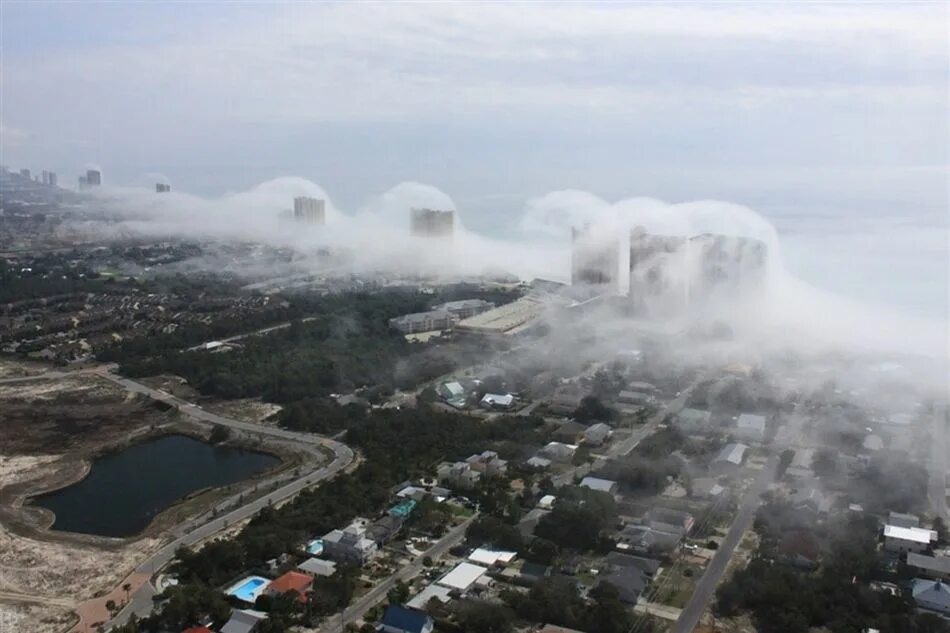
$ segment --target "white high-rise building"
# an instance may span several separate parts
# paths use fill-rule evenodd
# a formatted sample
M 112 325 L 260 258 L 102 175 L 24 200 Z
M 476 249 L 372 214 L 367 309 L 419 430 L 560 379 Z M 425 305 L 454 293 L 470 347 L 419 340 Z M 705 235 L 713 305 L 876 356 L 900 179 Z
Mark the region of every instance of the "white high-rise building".
M 304 221 L 313 224 L 325 224 L 325 200 L 309 197 L 302 196 L 294 198 L 294 216 L 297 221 Z

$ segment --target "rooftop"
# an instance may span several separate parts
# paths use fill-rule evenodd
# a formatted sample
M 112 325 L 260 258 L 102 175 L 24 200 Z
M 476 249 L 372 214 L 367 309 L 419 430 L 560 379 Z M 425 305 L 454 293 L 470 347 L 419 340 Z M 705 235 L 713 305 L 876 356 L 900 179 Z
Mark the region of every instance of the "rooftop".
M 387 608 L 382 620 L 383 625 L 404 631 L 408 631 L 414 633 L 421 633 L 431 622 L 431 618 L 424 612 L 419 610 L 396 605 L 390 605 Z
M 884 534 L 885 538 L 893 538 L 925 544 L 929 544 L 933 540 L 935 540 L 935 533 L 931 530 L 912 527 L 901 527 L 893 525 L 885 525 L 884 530 Z
M 309 588 L 313 581 L 310 576 L 298 572 L 290 571 L 284 574 L 273 581 L 268 585 L 268 590 L 279 593 L 284 593 L 290 591 L 295 591 L 299 593 L 305 592 Z
M 583 478 L 580 484 L 581 487 L 585 487 L 593 490 L 605 492 L 610 492 L 615 488 L 617 484 L 615 481 L 603 479 L 595 477 L 588 476 Z
M 483 575 L 488 571 L 486 567 L 465 562 L 462 562 L 436 582 L 439 584 L 448 587 L 458 589 L 463 591 L 469 588 L 473 584 Z

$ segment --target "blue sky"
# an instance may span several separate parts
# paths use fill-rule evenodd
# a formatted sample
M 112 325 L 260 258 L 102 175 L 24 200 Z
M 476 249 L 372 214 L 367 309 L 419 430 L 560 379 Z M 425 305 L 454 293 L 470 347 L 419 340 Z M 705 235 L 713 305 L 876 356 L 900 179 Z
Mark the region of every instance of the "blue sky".
M 720 199 L 750 206 L 777 224 L 790 267 L 808 280 L 845 294 L 945 315 L 947 308 L 948 51 L 946 3 L 920 4 L 627 4 L 271 3 L 75 3 L 3 2 L 3 163 L 56 170 L 67 183 L 89 162 L 101 165 L 108 182 L 145 185 L 161 173 L 178 189 L 208 196 L 246 189 L 275 176 L 301 176 L 322 185 L 342 209 L 356 209 L 369 197 L 408 179 L 431 184 L 450 194 L 472 228 L 495 234 L 514 229 L 527 200 L 565 187 L 587 190 L 607 199 L 646 195 L 671 200 Z

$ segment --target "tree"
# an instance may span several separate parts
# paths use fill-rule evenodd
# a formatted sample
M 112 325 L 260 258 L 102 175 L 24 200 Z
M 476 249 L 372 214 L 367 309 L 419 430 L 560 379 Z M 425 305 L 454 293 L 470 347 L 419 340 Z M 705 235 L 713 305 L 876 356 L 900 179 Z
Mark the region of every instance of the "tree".
M 934 519 L 932 528 L 937 534 L 937 543 L 940 547 L 948 544 L 948 532 L 946 524 L 942 517 L 939 516 Z
M 508 608 L 498 605 L 485 602 L 465 601 L 460 604 L 457 610 L 457 617 L 461 629 L 467 633 L 507 633 L 513 629 L 514 616 Z
M 215 424 L 213 427 L 208 440 L 213 444 L 220 444 L 231 438 L 231 430 L 227 426 L 220 424 Z
M 795 452 L 793 449 L 785 449 L 780 455 L 776 472 L 776 478 L 779 479 L 783 476 L 794 458 Z
M 574 412 L 574 418 L 579 421 L 583 422 L 602 421 L 604 422 L 612 420 L 616 417 L 616 411 L 602 403 L 600 399 L 593 395 L 582 398 L 579 406 Z
M 115 611 L 117 606 L 114 600 L 110 599 L 108 600 L 107 600 L 105 605 L 107 610 L 111 613 Z
M 410 589 L 406 583 L 400 579 L 397 579 L 397 581 L 387 594 L 389 604 L 404 604 L 409 598 Z

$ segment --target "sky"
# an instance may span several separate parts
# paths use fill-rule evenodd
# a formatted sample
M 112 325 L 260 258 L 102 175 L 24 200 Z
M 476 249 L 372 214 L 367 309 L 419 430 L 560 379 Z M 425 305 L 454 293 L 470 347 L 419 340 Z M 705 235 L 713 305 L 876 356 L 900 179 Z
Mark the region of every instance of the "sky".
M 775 224 L 788 270 L 809 283 L 844 296 L 946 319 L 948 308 L 948 180 L 950 173 L 948 3 L 610 3 L 453 3 L 0 2 L 2 21 L 2 163 L 55 171 L 68 184 L 88 165 L 101 166 L 106 183 L 148 187 L 158 178 L 169 180 L 175 190 L 213 198 L 251 189 L 276 177 L 299 177 L 320 184 L 338 208 L 354 212 L 403 181 L 425 183 L 449 194 L 469 229 L 502 238 L 520 231 L 532 201 L 565 189 L 588 192 L 609 202 L 645 196 L 675 203 L 716 199 L 750 207 Z

